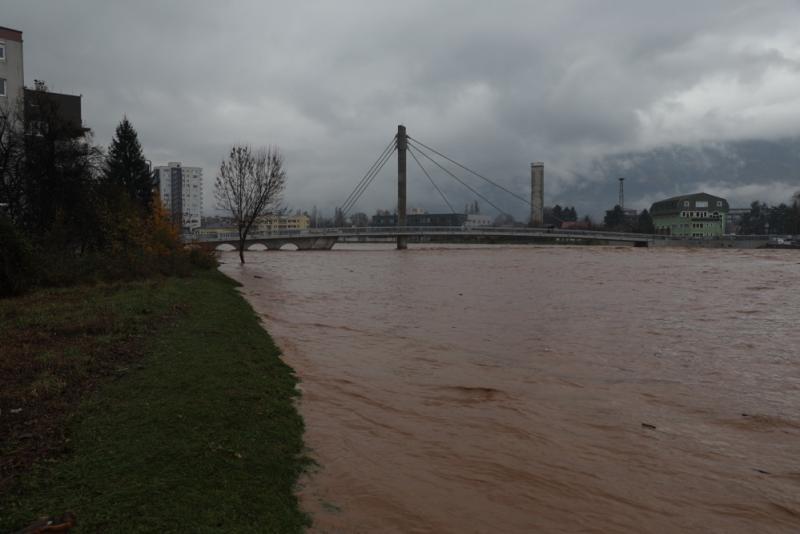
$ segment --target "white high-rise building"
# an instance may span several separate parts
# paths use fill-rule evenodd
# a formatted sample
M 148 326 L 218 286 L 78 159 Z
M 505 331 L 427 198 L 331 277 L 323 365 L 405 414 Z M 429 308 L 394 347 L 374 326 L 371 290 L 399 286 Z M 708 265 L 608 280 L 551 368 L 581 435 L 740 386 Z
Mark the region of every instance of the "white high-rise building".
M 11 109 L 15 106 L 22 95 L 24 83 L 23 62 L 23 49 L 22 32 L 0 26 L 0 106 Z
M 180 162 L 169 162 L 167 166 L 155 166 L 155 173 L 159 183 L 159 190 L 162 201 L 165 207 L 171 214 L 174 222 L 180 224 L 182 232 L 190 232 L 201 226 L 201 220 L 203 209 L 203 185 L 202 168 L 182 166 Z

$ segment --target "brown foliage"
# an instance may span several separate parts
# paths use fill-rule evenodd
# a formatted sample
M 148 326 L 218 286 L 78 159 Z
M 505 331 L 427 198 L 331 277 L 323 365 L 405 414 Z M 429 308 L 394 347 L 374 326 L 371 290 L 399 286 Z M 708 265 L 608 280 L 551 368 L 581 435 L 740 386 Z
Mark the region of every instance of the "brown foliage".
M 112 202 L 106 202 L 95 207 L 99 226 L 97 241 L 83 251 L 67 250 L 61 247 L 42 247 L 37 251 L 36 262 L 41 266 L 38 281 L 41 286 L 66 286 L 88 282 L 142 279 L 154 276 L 188 276 L 195 267 L 207 269 L 217 267 L 216 258 L 213 251 L 194 250 L 183 243 L 169 216 L 158 198 L 154 198 L 151 209 L 147 210 L 122 194 Z

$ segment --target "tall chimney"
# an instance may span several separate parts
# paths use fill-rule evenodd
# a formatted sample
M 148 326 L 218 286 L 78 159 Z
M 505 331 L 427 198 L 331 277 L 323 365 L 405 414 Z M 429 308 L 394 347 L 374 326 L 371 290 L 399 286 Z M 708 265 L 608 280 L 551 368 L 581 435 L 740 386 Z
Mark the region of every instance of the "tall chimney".
M 625 178 L 620 176 L 619 181 L 619 195 L 618 204 L 623 211 L 624 211 L 624 182 Z
M 543 186 L 543 172 L 544 166 L 543 162 L 535 162 L 531 164 L 531 225 L 535 227 L 543 226 L 544 222 Z

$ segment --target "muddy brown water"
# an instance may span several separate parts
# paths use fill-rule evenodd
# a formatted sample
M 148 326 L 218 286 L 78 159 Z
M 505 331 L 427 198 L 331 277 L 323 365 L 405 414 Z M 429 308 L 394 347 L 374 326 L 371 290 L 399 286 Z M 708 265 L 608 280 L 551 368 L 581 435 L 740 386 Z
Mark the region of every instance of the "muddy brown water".
M 306 442 L 319 467 L 303 480 L 299 493 L 314 522 L 313 532 L 505 533 L 530 532 L 800 532 L 800 255 L 795 251 L 742 251 L 581 247 L 424 247 L 401 252 L 378 246 L 351 246 L 349 250 L 251 253 L 245 266 L 238 265 L 234 254 L 224 254 L 222 271 L 243 283 L 243 290 L 302 381 L 301 411 L 306 423 Z

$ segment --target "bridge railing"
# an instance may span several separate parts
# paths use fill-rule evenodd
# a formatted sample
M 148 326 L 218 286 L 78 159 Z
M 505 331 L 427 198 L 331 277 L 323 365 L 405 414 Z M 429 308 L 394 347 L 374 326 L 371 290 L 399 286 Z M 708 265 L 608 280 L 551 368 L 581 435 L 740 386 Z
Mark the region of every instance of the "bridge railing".
M 298 230 L 288 230 L 269 232 L 252 232 L 248 234 L 248 240 L 314 237 L 332 237 L 336 236 L 347 237 L 376 237 L 383 236 L 390 237 L 400 235 L 412 236 L 435 235 L 503 236 L 558 237 L 573 237 L 583 239 L 634 241 L 668 241 L 672 240 L 689 241 L 701 241 L 716 240 L 725 241 L 766 240 L 768 236 L 741 236 L 737 235 L 697 238 L 657 234 L 638 234 L 634 233 L 552 228 L 508 227 L 420 226 L 387 226 L 385 227 L 360 227 L 314 228 Z M 238 241 L 238 233 L 234 231 L 227 232 L 217 231 L 193 236 L 191 240 L 202 242 L 227 241 Z
M 666 238 L 670 236 L 655 236 L 640 234 L 578 230 L 568 230 L 553 228 L 482 227 L 444 226 L 415 226 L 393 227 L 359 227 L 317 228 L 268 232 L 252 232 L 248 234 L 248 240 L 325 236 L 346 236 L 351 237 L 368 236 L 425 235 L 439 234 L 456 235 L 489 235 L 532 236 L 536 237 L 552 235 L 561 236 L 612 238 L 616 237 L 627 240 L 634 239 Z M 195 241 L 238 241 L 238 233 L 234 231 L 228 232 L 207 232 L 193 237 Z

